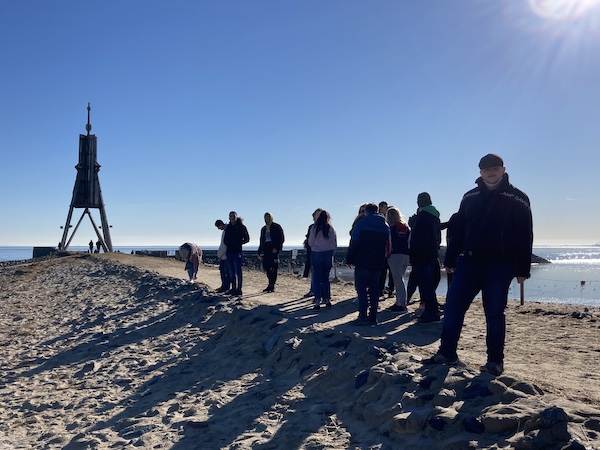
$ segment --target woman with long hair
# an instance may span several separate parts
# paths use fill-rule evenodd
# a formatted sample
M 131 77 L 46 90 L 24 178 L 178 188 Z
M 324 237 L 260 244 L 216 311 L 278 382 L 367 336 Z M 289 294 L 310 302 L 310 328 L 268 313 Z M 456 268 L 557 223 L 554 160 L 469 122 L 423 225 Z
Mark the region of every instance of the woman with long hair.
M 329 213 L 323 209 L 320 213 L 315 224 L 311 229 L 308 239 L 308 244 L 311 248 L 311 255 L 312 275 L 311 282 L 313 291 L 315 296 L 314 303 L 314 309 L 319 310 L 321 302 L 325 303 L 327 307 L 331 307 L 331 296 L 329 276 L 333 263 L 333 255 L 337 248 L 337 238 L 335 230 L 331 223 Z
M 410 229 L 399 209 L 393 206 L 388 208 L 387 213 L 387 221 L 390 227 L 391 243 L 388 260 L 388 264 L 393 277 L 396 290 L 396 299 L 395 304 L 388 309 L 395 312 L 403 313 L 407 312 L 407 295 L 406 286 L 404 282 L 404 276 L 410 261 L 408 243 L 410 233 Z

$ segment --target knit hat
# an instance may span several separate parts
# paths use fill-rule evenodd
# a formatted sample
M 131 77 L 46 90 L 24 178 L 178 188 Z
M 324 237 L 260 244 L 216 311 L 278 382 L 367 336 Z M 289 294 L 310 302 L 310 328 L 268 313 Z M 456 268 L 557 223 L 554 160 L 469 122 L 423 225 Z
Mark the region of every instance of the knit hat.
M 504 166 L 502 158 L 496 154 L 488 154 L 481 158 L 481 159 L 479 163 L 479 167 L 481 170 L 493 167 L 501 166 L 500 167 Z
M 432 201 L 430 196 L 427 192 L 423 192 L 418 195 L 417 199 L 417 203 L 419 207 L 421 207 L 428 206 L 432 204 Z

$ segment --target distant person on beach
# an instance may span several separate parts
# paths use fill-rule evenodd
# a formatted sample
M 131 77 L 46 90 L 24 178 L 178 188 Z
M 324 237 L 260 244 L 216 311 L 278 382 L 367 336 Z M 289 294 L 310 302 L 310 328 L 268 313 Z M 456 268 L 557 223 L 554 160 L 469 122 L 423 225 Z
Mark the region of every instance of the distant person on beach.
M 186 242 L 180 246 L 179 251 L 180 256 L 185 262 L 185 270 L 187 271 L 189 278 L 188 283 L 192 283 L 196 280 L 200 262 L 202 257 L 202 251 L 198 245 L 190 242 Z
M 382 271 L 380 279 L 380 291 L 382 296 L 387 293 L 390 298 L 392 297 L 395 289 L 394 280 L 392 273 L 386 260 L 386 265 Z M 388 203 L 385 201 L 381 201 L 378 205 L 378 213 L 382 215 L 387 220 Z M 386 278 L 387 280 L 387 290 L 386 287 Z
M 100 253 L 100 249 L 102 244 L 99 238 L 96 243 L 96 253 Z
M 89 253 L 91 254 L 93 253 L 93 249 L 94 245 L 93 240 L 90 240 L 89 245 Z
M 452 226 L 452 236 L 447 249 L 444 264 L 447 272 L 454 275 L 447 294 L 439 352 L 423 362 L 453 364 L 458 362 L 457 347 L 466 313 L 476 295 L 481 292 L 487 327 L 486 343 L 487 349 L 487 363 L 480 369 L 496 376 L 502 375 L 504 368 L 504 352 L 506 328 L 505 312 L 509 288 L 512 280 L 515 276 L 519 284 L 523 284 L 530 275 L 533 235 L 532 215 L 528 196 L 510 183 L 502 158 L 494 154 L 486 154 L 479 162 L 480 176 L 476 181 L 477 187 L 469 191 L 464 195 Z
M 334 228 L 331 223 L 330 216 L 327 211 L 322 210 L 319 215 L 316 222 L 310 231 L 308 243 L 311 248 L 311 255 L 312 275 L 311 284 L 315 295 L 314 302 L 314 309 L 319 311 L 321 302 L 325 303 L 327 307 L 331 307 L 331 293 L 329 276 L 333 263 L 333 255 L 337 248 L 337 236 Z
M 228 291 L 230 288 L 230 280 L 229 273 L 227 265 L 227 259 L 226 254 L 227 248 L 224 242 L 224 237 L 226 225 L 222 220 L 218 219 L 215 223 L 215 225 L 218 229 L 222 231 L 221 236 L 220 243 L 219 247 L 217 251 L 217 256 L 219 260 L 219 267 L 221 282 L 221 286 L 215 290 L 220 293 Z
M 279 263 L 279 255 L 283 248 L 283 244 L 285 240 L 284 232 L 281 226 L 273 221 L 273 215 L 267 211 L 264 215 L 265 226 L 262 227 L 260 234 L 259 247 L 257 253 L 258 257 L 262 259 L 263 266 L 268 280 L 268 285 L 262 292 L 271 293 L 275 291 L 275 284 L 277 279 Z
M 228 293 L 232 295 L 242 295 L 242 284 L 243 280 L 242 273 L 242 246 L 249 241 L 249 236 L 247 228 L 243 223 L 243 219 L 239 217 L 235 211 L 229 212 L 229 223 L 225 229 L 224 239 L 224 243 L 227 248 L 226 255 L 228 265 L 231 287 Z
M 387 264 L 386 251 L 389 247 L 390 231 L 385 219 L 378 211 L 377 204 L 370 203 L 365 206 L 366 216 L 356 223 L 351 238 L 347 254 L 347 264 L 355 266 L 355 286 L 358 296 L 358 308 L 359 316 L 352 324 L 359 325 L 377 325 L 378 304 L 380 295 L 379 279 L 384 266 Z
M 407 313 L 407 293 L 404 278 L 410 260 L 408 242 L 410 234 L 410 229 L 399 209 L 393 206 L 388 208 L 387 213 L 387 221 L 390 228 L 390 249 L 387 262 L 394 281 L 396 292 L 396 302 L 388 309 L 393 312 L 402 313 Z
M 436 295 L 435 270 L 439 268 L 438 256 L 441 237 L 439 211 L 433 205 L 429 193 L 423 192 L 417 196 L 418 211 L 412 222 L 409 242 L 410 260 L 419 291 L 424 310 L 418 319 L 418 323 L 428 323 L 441 321 L 440 310 Z
M 305 237 L 304 246 L 306 250 L 306 261 L 304 269 L 303 277 L 306 278 L 310 275 L 311 265 L 311 255 L 312 251 L 310 245 L 308 244 L 308 240 L 310 233 L 311 228 L 313 227 L 316 222 L 319 215 L 322 210 L 321 208 L 317 208 L 312 214 L 313 222 L 308 228 L 307 233 Z M 310 291 L 304 295 L 304 298 L 310 297 L 314 295 L 312 285 Z

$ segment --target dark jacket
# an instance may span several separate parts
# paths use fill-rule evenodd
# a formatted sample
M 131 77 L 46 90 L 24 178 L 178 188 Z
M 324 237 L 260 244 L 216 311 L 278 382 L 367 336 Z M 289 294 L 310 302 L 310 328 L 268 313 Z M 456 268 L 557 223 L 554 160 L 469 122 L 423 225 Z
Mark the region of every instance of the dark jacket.
M 434 206 L 430 205 L 419 208 L 417 214 L 411 218 L 411 232 L 409 242 L 410 258 L 411 264 L 432 264 L 437 261 L 441 237 L 439 213 Z
M 527 195 L 509 183 L 508 173 L 504 175 L 499 188 L 490 191 L 480 177 L 475 182 L 479 185 L 464 195 L 456 219 L 452 224 L 452 238 L 449 243 L 444 264 L 447 267 L 455 267 L 459 254 L 474 258 L 481 263 L 510 262 L 515 266 L 515 276 L 529 277 L 530 273 L 533 233 L 532 217 L 529 199 Z
M 282 228 L 279 224 L 275 223 L 271 223 L 270 228 L 270 236 L 272 248 L 277 249 L 279 253 L 282 249 L 285 239 L 284 232 Z M 258 255 L 264 253 L 264 249 L 266 241 L 266 224 L 261 230 L 259 246 L 258 251 L 257 250 Z
M 381 271 L 386 265 L 386 249 L 389 244 L 390 234 L 390 230 L 383 216 L 377 213 L 373 213 L 366 216 L 354 225 L 346 258 L 348 264 L 354 265 L 357 267 L 377 271 Z
M 234 224 L 228 224 L 225 230 L 224 238 L 223 239 L 224 243 L 227 247 L 227 252 L 237 253 L 242 252 L 242 245 L 249 242 L 249 235 L 247 229 L 243 224 L 241 220 L 238 219 Z
M 401 223 L 399 223 L 390 226 L 391 242 L 390 254 L 404 254 L 408 255 L 409 251 L 408 242 L 410 234 L 410 229 L 405 225 Z

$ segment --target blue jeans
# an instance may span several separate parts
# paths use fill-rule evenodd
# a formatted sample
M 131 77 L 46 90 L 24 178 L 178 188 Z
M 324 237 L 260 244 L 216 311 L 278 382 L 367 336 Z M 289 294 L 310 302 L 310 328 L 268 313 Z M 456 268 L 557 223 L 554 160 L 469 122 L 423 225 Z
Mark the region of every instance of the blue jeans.
M 321 300 L 331 300 L 329 275 L 333 264 L 333 250 L 330 251 L 320 252 L 311 251 L 312 276 L 311 281 L 313 292 L 315 296 L 315 304 L 319 304 Z
M 372 270 L 356 267 L 355 270 L 355 286 L 358 297 L 359 318 L 364 319 L 368 318 L 370 322 L 375 322 L 377 317 L 378 304 L 380 293 L 380 286 L 379 281 L 381 273 L 381 270 Z
M 437 264 L 439 269 L 439 262 L 436 260 L 425 264 L 419 263 L 412 263 L 412 270 L 416 276 L 421 300 L 424 304 L 426 313 L 439 314 L 439 305 L 437 299 L 436 292 L 435 269 Z
M 457 347 L 464 321 L 464 317 L 474 298 L 481 290 L 484 311 L 486 320 L 486 335 L 487 357 L 488 361 L 503 363 L 506 328 L 505 311 L 510 284 L 515 275 L 513 265 L 509 263 L 494 263 L 482 264 L 468 257 L 460 257 L 457 264 L 447 295 L 446 304 L 444 310 L 444 318 L 439 352 L 449 358 L 457 358 Z
M 242 252 L 227 252 L 226 255 L 228 267 L 229 280 L 231 284 L 231 288 L 234 290 L 242 289 Z

